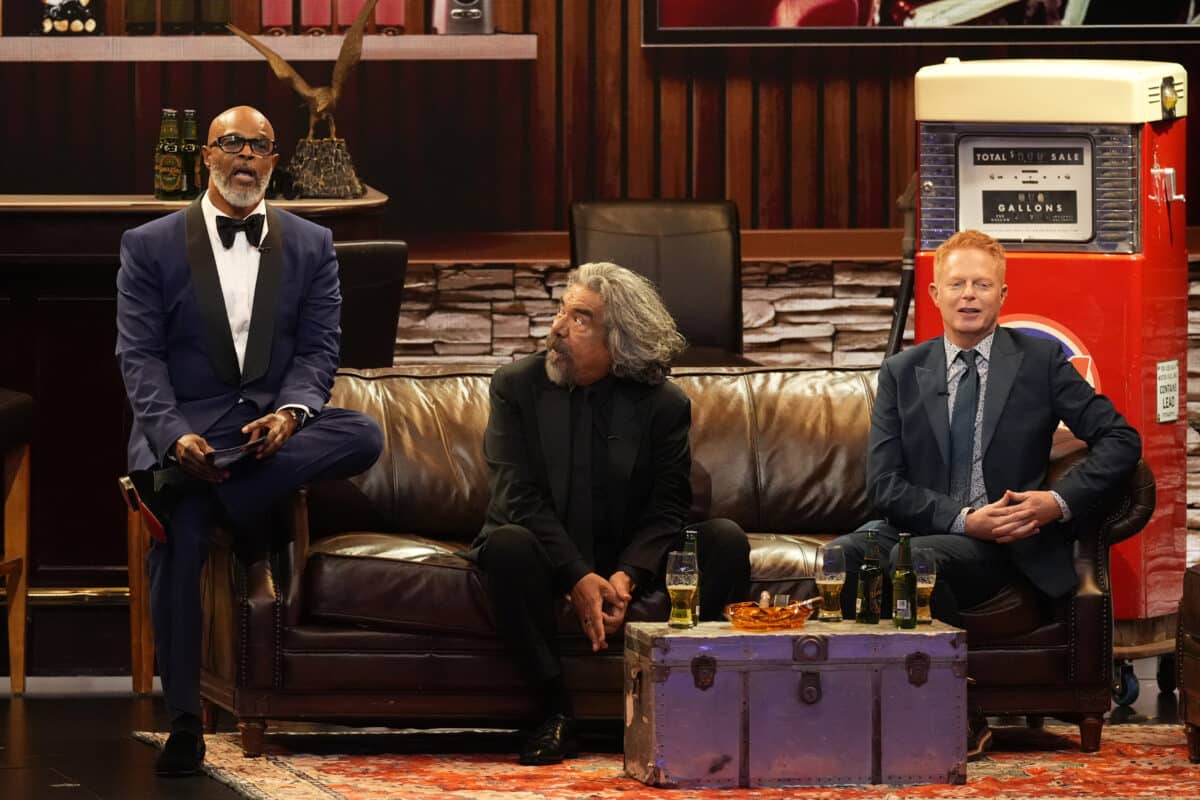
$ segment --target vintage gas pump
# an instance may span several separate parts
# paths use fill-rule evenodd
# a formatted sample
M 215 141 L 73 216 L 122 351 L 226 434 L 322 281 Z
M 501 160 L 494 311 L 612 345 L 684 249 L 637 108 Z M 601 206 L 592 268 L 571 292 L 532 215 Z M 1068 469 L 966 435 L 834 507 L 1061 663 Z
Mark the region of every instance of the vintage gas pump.
M 958 230 L 977 228 L 1000 240 L 1008 250 L 1007 277 L 1010 292 L 999 323 L 1057 340 L 1086 379 L 1109 397 L 1143 436 L 1144 458 L 1157 478 L 1157 508 L 1143 532 L 1111 549 L 1111 578 L 1116 622 L 1114 656 L 1123 659 L 1171 653 L 1186 553 L 1187 253 L 1185 243 L 1185 71 L 1179 64 L 1141 61 L 1003 60 L 966 62 L 952 59 L 917 72 L 915 90 L 919 148 L 919 241 L 915 265 L 917 341 L 941 334 L 941 318 L 924 289 L 932 279 L 934 249 Z M 1118 702 L 1133 702 L 1138 683 L 1126 663 L 1115 691 Z M 1173 671 L 1160 661 L 1159 685 L 1174 688 Z

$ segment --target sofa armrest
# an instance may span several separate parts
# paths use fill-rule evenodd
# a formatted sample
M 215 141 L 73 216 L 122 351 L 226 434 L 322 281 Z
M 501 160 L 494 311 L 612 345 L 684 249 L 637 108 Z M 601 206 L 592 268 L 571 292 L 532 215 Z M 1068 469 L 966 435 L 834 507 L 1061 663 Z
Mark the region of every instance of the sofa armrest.
M 1149 520 L 1155 505 L 1155 484 L 1153 474 L 1144 461 L 1139 460 L 1138 464 L 1109 502 L 1098 508 L 1085 511 L 1074 522 L 1076 537 L 1075 562 L 1078 584 L 1069 606 L 1070 668 L 1072 681 L 1105 684 L 1110 678 L 1112 655 L 1112 633 L 1111 588 L 1109 580 L 1109 547 L 1138 533 Z M 1066 469 L 1081 459 L 1084 453 L 1072 453 L 1067 459 Z
M 309 552 L 310 538 L 308 496 L 308 487 L 301 486 L 287 502 L 286 511 L 287 526 L 290 534 L 290 540 L 281 551 L 283 581 L 283 616 L 284 624 L 289 627 L 296 625 L 300 622 L 302 601 L 302 581 Z
M 237 553 L 227 532 L 218 528 L 213 536 L 203 582 L 202 598 L 207 644 L 202 656 L 207 669 L 236 687 L 272 687 L 280 681 L 279 655 L 276 651 L 281 619 L 281 606 L 276 577 L 280 570 L 278 554 L 262 554 L 247 560 Z

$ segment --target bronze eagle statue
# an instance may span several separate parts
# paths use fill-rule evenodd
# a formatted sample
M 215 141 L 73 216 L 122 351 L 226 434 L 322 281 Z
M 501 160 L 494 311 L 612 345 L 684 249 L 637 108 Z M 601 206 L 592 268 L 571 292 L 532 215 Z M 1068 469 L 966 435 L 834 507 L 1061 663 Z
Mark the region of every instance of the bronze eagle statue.
M 284 58 L 252 36 L 231 24 L 226 26 L 230 31 L 240 37 L 265 56 L 276 76 L 291 85 L 293 89 L 303 97 L 308 107 L 310 124 L 307 138 L 312 141 L 317 123 L 323 119 L 328 122 L 330 139 L 336 139 L 335 121 L 332 113 L 338 102 L 344 83 L 352 68 L 361 59 L 363 35 L 367 20 L 378 0 L 368 0 L 345 33 L 340 51 L 334 67 L 331 86 L 312 88 Z

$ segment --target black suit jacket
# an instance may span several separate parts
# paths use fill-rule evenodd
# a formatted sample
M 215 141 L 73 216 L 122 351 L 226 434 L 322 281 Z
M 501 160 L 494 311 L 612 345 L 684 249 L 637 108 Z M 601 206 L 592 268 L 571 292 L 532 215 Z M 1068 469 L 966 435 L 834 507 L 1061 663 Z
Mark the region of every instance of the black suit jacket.
M 1060 421 L 1089 446 L 1089 455 L 1052 487 L 1068 503 L 1073 518 L 1084 517 L 1134 468 L 1141 453 L 1140 437 L 1104 396 L 1096 393 L 1069 363 L 1057 343 L 1000 327 L 996 331 L 989 364 L 982 431 L 983 473 L 989 503 L 998 499 L 1008 489 L 1025 492 L 1044 486 L 1053 434 Z M 945 350 L 942 336 L 887 359 L 881 367 L 870 433 L 867 484 L 871 501 L 895 526 L 918 533 L 948 533 L 962 507 L 948 496 L 949 431 Z M 1051 525 L 1037 535 L 1006 545 L 1015 563 L 1042 591 L 1055 598 L 1074 589 L 1075 575 L 1067 526 Z
M 493 529 L 510 523 L 525 527 L 537 536 L 549 557 L 557 580 L 568 588 L 592 568 L 569 537 L 565 527 L 570 475 L 570 392 L 552 383 L 545 374 L 545 353 L 538 353 L 496 370 L 490 385 L 490 414 L 483 445 L 488 466 L 491 495 L 485 523 L 475 544 L 479 546 Z M 613 387 L 608 455 L 609 533 L 619 545 L 618 562 L 658 575 L 666 553 L 677 539 L 691 503 L 690 470 L 690 401 L 679 388 L 668 382 L 654 386 L 619 378 Z

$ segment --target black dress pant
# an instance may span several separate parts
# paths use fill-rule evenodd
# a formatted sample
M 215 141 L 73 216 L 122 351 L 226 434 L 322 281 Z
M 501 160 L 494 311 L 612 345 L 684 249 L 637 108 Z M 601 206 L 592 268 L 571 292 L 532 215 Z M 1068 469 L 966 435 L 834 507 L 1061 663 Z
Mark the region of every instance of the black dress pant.
M 495 615 L 498 632 L 536 688 L 562 679 L 561 663 L 556 645 L 554 610 L 557 592 L 551 564 L 537 537 L 525 527 L 506 525 L 491 531 L 477 552 L 476 561 L 484 574 Z M 698 532 L 697 542 L 701 575 L 701 620 L 721 619 L 725 604 L 746 599 L 750 580 L 749 547 L 746 535 L 736 523 L 726 519 L 714 519 L 694 526 Z M 639 589 L 644 593 L 663 588 L 662 567 L 656 585 Z

